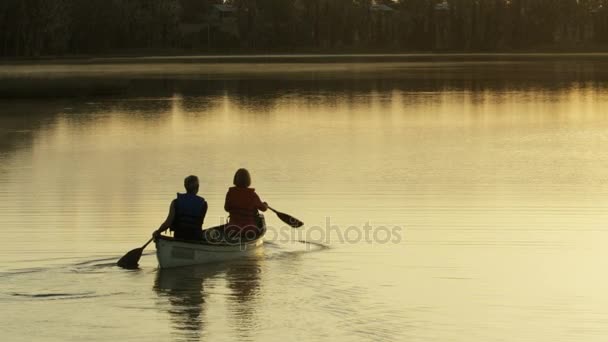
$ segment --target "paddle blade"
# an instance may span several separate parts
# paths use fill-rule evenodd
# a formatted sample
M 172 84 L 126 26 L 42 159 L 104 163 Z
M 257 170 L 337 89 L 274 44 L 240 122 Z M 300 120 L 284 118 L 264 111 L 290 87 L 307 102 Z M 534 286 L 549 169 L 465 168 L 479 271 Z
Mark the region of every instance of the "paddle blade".
M 303 226 L 303 222 L 287 214 L 275 211 L 275 212 L 279 218 L 280 219 L 285 223 L 294 228 L 298 228 L 302 226 Z
M 126 254 L 117 262 L 117 266 L 127 269 L 137 269 L 139 265 L 138 264 L 143 252 L 143 248 L 137 248 L 130 251 Z

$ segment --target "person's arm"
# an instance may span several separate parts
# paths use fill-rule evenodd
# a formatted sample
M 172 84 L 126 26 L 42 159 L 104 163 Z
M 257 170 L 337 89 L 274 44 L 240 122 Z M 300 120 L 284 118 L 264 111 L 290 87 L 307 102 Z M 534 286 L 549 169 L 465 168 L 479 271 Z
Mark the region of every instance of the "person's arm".
M 204 201 L 203 204 L 202 212 L 201 223 L 205 223 L 204 222 L 208 209 L 208 205 L 206 201 Z
M 173 200 L 170 205 L 169 212 L 169 213 L 166 219 L 160 226 L 152 235 L 156 237 L 169 228 L 170 228 L 174 220 L 175 214 L 175 200 Z
M 230 193 L 231 192 L 227 192 L 225 199 L 225 203 L 224 208 L 226 212 L 230 212 L 231 208 Z
M 266 211 L 268 208 L 268 206 L 266 202 L 262 202 L 258 195 L 256 193 L 255 196 L 255 203 L 256 209 L 263 211 Z

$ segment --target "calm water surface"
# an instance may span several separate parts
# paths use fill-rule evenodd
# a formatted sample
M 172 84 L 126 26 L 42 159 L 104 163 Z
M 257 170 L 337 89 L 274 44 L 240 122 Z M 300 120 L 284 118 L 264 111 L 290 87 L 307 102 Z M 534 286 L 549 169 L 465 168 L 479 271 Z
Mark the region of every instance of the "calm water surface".
M 45 99 L 0 99 L 0 286 L 0 338 L 4 341 L 160 340 L 267 341 L 304 340 L 361 341 L 605 341 L 608 334 L 608 226 L 608 62 L 608 58 L 553 60 L 342 63 L 236 63 L 228 64 L 170 63 L 27 66 L 0 66 L 3 91 L 28 84 L 62 94 Z M 307 222 L 299 232 L 284 229 L 276 216 L 265 215 L 274 232 L 262 251 L 251 258 L 230 263 L 158 271 L 152 245 L 142 259 L 140 271 L 123 271 L 113 264 L 125 252 L 142 244 L 165 218 L 168 206 L 187 174 L 197 174 L 210 207 L 205 227 L 224 222 L 223 199 L 237 167 L 247 167 L 253 175 L 253 185 L 266 202 Z M 103 88 L 105 94 L 69 96 L 71 91 Z

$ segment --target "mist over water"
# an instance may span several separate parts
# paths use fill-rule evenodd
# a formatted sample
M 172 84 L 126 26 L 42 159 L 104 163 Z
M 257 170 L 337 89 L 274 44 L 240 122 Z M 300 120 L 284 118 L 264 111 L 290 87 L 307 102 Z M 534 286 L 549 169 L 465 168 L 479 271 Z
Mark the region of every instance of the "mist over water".
M 608 279 L 602 274 L 607 262 L 608 156 L 604 151 L 608 138 L 608 62 L 598 56 L 590 58 L 489 60 L 404 61 L 312 63 L 268 63 L 239 61 L 231 64 L 133 62 L 35 66 L 0 66 L 0 178 L 0 225 L 5 235 L 0 244 L 0 336 L 6 341 L 55 340 L 230 340 L 443 341 L 603 341 L 607 335 Z M 112 265 L 123 253 L 144 243 L 163 220 L 186 175 L 197 174 L 201 180 L 201 194 L 210 203 L 205 228 L 224 222 L 223 200 L 237 167 L 249 168 L 257 192 L 276 209 L 290 213 L 307 224 L 298 233 L 273 235 L 259 255 L 229 263 L 171 270 L 157 270 L 153 245 L 143 257 L 140 271 L 123 271 Z M 381 228 L 399 228 L 399 239 L 382 240 Z M 278 232 L 285 232 L 278 218 L 267 212 L 265 221 Z M 366 223 L 373 238 L 365 239 Z

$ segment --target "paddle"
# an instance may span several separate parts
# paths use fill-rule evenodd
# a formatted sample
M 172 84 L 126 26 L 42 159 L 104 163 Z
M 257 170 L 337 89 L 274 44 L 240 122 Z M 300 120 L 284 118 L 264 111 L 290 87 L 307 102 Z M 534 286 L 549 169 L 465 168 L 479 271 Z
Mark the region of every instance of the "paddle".
M 302 226 L 303 226 L 303 222 L 287 214 L 278 211 L 268 206 L 268 210 L 269 209 L 275 213 L 283 222 L 294 228 L 298 228 Z
M 125 254 L 117 263 L 119 267 L 127 269 L 138 269 L 138 263 L 142 255 L 143 251 L 147 246 L 149 244 L 155 239 L 153 237 L 145 243 L 142 247 L 134 249 Z

